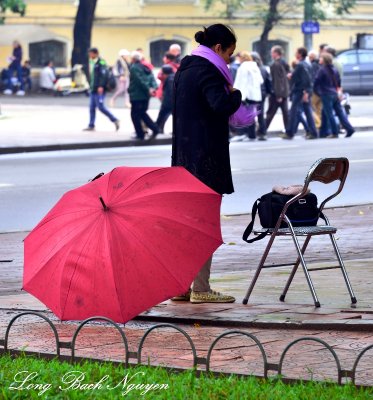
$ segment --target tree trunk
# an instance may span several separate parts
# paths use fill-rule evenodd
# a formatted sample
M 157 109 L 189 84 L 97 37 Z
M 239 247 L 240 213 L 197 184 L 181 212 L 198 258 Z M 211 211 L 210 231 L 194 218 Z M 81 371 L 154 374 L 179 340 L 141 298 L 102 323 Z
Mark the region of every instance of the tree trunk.
M 281 18 L 277 8 L 280 0 L 269 0 L 269 8 L 265 18 L 265 21 L 262 33 L 260 37 L 259 48 L 259 53 L 262 59 L 264 64 L 268 65 L 271 59 L 270 56 L 270 51 L 268 41 L 269 33 Z
M 74 43 L 71 60 L 71 65 L 73 66 L 76 64 L 82 64 L 85 71 L 88 77 L 88 50 L 91 46 L 91 34 L 97 0 L 80 0 L 75 20 L 73 35 L 74 37 Z

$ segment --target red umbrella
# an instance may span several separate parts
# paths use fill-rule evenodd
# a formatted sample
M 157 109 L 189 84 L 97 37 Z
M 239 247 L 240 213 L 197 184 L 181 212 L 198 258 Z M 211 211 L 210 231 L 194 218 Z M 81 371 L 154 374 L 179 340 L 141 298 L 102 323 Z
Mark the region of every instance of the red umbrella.
M 110 318 L 117 322 L 126 322 L 143 311 L 171 297 L 186 291 L 204 263 L 222 243 L 220 224 L 220 212 L 221 196 L 202 183 L 182 167 L 150 168 L 119 167 L 98 179 L 66 193 L 25 239 L 23 288 L 43 302 L 62 320 L 79 320 L 98 315 Z

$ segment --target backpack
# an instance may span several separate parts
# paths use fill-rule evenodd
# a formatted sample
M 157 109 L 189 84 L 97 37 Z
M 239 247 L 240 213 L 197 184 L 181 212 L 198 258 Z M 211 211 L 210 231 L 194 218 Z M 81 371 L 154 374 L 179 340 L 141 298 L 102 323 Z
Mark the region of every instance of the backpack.
M 105 90 L 108 92 L 115 90 L 116 86 L 116 79 L 112 67 L 108 67 L 110 68 L 107 68 L 107 74 L 106 79 Z
M 274 228 L 284 206 L 295 195 L 284 195 L 273 191 L 262 196 L 254 202 L 252 210 L 252 220 L 245 230 L 242 239 L 248 243 L 263 239 L 269 231 L 269 228 Z M 307 195 L 293 203 L 288 208 L 286 214 L 294 227 L 305 226 L 316 226 L 319 217 L 324 218 L 323 214 L 319 212 L 317 204 L 318 201 L 316 195 L 312 193 L 308 193 Z M 261 226 L 268 229 L 253 239 L 247 240 L 253 229 L 255 217 L 258 211 Z M 281 228 L 285 228 L 288 226 L 286 221 L 282 221 L 280 227 Z

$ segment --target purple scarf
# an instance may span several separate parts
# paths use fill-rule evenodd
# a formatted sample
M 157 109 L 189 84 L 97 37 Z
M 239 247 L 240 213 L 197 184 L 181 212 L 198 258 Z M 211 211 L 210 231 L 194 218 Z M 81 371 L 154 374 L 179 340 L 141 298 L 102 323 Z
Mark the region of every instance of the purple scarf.
M 221 73 L 227 82 L 228 85 L 233 86 L 233 80 L 230 73 L 228 67 L 223 59 L 219 55 L 209 48 L 200 44 L 198 47 L 191 52 L 192 55 L 203 57 L 212 63 Z M 247 126 L 253 124 L 258 113 L 256 106 L 252 105 L 247 105 L 241 104 L 238 110 L 234 114 L 230 116 L 229 122 L 231 126 L 238 127 L 242 127 Z

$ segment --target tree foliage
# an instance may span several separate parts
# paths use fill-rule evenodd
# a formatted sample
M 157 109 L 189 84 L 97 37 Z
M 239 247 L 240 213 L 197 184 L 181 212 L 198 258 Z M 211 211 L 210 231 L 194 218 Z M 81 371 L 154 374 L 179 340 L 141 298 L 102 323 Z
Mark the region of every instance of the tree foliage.
M 0 0 L 0 14 L 2 14 L 0 17 L 0 24 L 4 23 L 5 17 L 4 15 L 6 11 L 10 10 L 11 12 L 21 14 L 19 15 L 24 16 L 26 11 L 26 5 L 24 1 L 22 0 Z
M 257 5 L 253 17 L 259 24 L 264 24 L 260 38 L 259 51 L 264 61 L 268 61 L 268 39 L 270 31 L 282 20 L 286 18 L 289 12 L 299 11 L 303 16 L 303 11 L 306 1 L 311 5 L 312 19 L 322 21 L 332 16 L 341 16 L 349 13 L 356 3 L 356 0 L 256 0 Z M 241 0 L 205 0 L 205 7 L 207 11 L 215 5 L 220 4 L 224 6 L 223 16 L 229 19 L 235 18 L 234 13 L 245 8 L 245 3 Z

